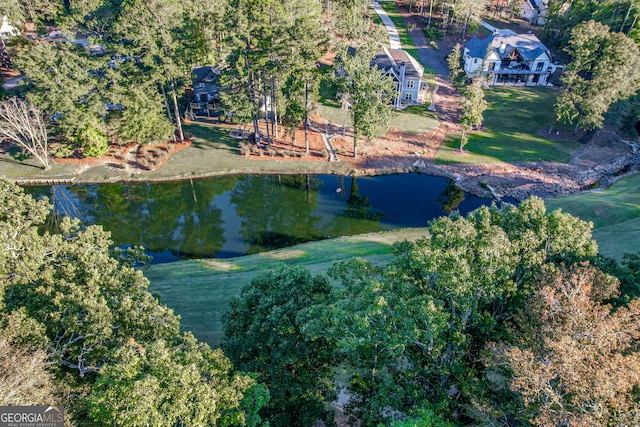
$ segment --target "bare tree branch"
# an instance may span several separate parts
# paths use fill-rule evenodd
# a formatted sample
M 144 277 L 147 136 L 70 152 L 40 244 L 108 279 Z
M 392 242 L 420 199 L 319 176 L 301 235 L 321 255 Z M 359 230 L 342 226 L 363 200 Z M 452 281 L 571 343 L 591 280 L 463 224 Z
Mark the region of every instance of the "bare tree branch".
M 46 123 L 42 112 L 39 108 L 27 101 L 13 97 L 0 102 L 0 139 L 17 145 L 24 149 L 38 160 L 43 166 L 44 170 L 49 170 L 48 147 L 48 141 Z

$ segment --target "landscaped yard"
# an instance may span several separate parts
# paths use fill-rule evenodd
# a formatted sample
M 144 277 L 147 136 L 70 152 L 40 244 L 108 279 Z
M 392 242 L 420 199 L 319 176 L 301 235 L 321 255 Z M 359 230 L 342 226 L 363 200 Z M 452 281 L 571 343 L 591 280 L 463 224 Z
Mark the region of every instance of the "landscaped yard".
M 145 275 L 151 281 L 150 292 L 159 295 L 162 301 L 182 317 L 182 325 L 184 329 L 193 332 L 196 337 L 213 345 L 218 345 L 223 333 L 222 316 L 231 298 L 239 295 L 242 287 L 258 274 L 266 270 L 275 268 L 280 264 L 303 265 L 314 274 L 325 273 L 334 262 L 358 256 L 365 258 L 374 264 L 382 264 L 392 259 L 390 244 L 400 240 L 414 240 L 425 235 L 427 229 L 417 228 L 377 233 L 366 235 L 339 238 L 301 244 L 290 248 L 225 260 L 194 260 L 154 265 L 143 271 Z
M 433 129 L 438 126 L 438 120 L 437 115 L 427 110 L 428 105 L 424 104 L 407 107 L 406 109 L 396 112 L 395 116 L 391 119 L 390 127 L 394 128 L 398 128 L 403 132 L 409 134 L 419 134 Z M 352 126 L 350 112 L 342 109 L 340 104 L 336 99 L 336 86 L 328 79 L 321 81 L 320 90 L 320 98 L 317 111 L 325 118 L 335 123 L 348 127 Z
M 600 253 L 607 256 L 619 258 L 626 252 L 640 252 L 640 175 L 636 174 L 619 181 L 608 189 L 603 191 L 597 191 L 555 198 L 546 202 L 547 208 L 552 209 L 562 208 L 562 210 L 594 223 L 594 236 L 599 245 Z
M 469 153 L 461 154 L 456 151 L 459 147 L 459 136 L 452 136 L 437 154 L 436 161 L 443 163 L 473 163 L 552 161 L 566 163 L 570 160 L 572 154 L 581 145 L 575 141 L 552 141 L 546 138 L 541 129 L 554 123 L 554 106 L 556 92 L 553 88 L 531 87 L 492 87 L 485 91 L 488 108 L 484 113 L 483 129 L 470 135 L 469 142 L 464 149 Z

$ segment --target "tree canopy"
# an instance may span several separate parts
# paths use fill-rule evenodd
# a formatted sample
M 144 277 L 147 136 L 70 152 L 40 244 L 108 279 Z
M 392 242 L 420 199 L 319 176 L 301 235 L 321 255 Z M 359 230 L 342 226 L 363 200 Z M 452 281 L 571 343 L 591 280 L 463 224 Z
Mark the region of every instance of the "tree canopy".
M 636 369 L 639 353 L 635 342 L 637 301 L 625 302 L 615 311 L 605 303 L 617 297 L 619 281 L 588 264 L 596 259 L 597 247 L 591 236 L 592 225 L 560 211 L 547 212 L 541 199 L 531 198 L 519 206 L 483 207 L 464 217 L 455 214 L 431 222 L 425 239 L 395 244 L 393 262 L 376 266 L 358 258 L 334 265 L 328 273 L 334 287 L 327 289 L 325 280 L 298 269 L 269 272 L 255 279 L 232 305 L 225 326 L 230 354 L 274 387 L 293 386 L 288 378 L 292 370 L 279 374 L 280 384 L 273 384 L 274 373 L 292 365 L 286 357 L 295 357 L 296 373 L 311 391 L 325 382 L 314 382 L 301 367 L 334 366 L 324 378 L 343 392 L 343 407 L 350 420 L 364 426 L 403 425 L 542 425 L 566 422 L 603 424 L 636 421 L 635 403 L 638 380 L 634 374 L 621 379 L 625 370 Z M 615 360 L 615 375 L 607 379 L 595 402 L 591 390 L 608 371 L 605 360 Z M 283 412 L 293 414 L 316 407 L 317 402 L 298 400 L 298 408 L 281 406 Z M 321 297 L 300 299 L 312 283 L 325 283 Z M 321 363 L 316 360 L 322 352 L 304 352 L 312 342 L 330 353 Z M 598 404 L 596 414 L 584 408 Z M 315 394 L 315 399 L 329 399 L 330 395 Z M 590 335 L 609 336 L 604 341 Z M 610 396 L 622 396 L 619 404 Z
M 597 129 L 603 126 L 604 116 L 614 102 L 628 98 L 636 93 L 640 87 L 640 49 L 638 44 L 624 34 L 611 32 L 609 27 L 591 19 L 576 26 L 572 31 L 572 35 L 567 50 L 573 59 L 562 78 L 563 88 L 556 102 L 556 114 L 558 121 L 587 130 Z
M 42 393 L 53 392 L 49 398 L 65 404 L 72 420 L 90 419 L 104 424 L 149 425 L 184 422 L 190 425 L 235 425 L 257 419 L 256 413 L 265 401 L 264 395 L 251 377 L 231 373 L 232 365 L 219 350 L 212 350 L 189 335 L 180 332 L 178 317 L 147 291 L 148 282 L 134 264 L 141 258 L 137 250 L 110 250 L 109 235 L 97 226 L 82 228 L 77 221 L 64 218 L 56 232 L 42 231 L 52 208 L 46 200 L 36 201 L 14 184 L 0 179 L 0 345 L 12 349 L 12 357 L 0 360 L 5 364 L 21 361 L 29 375 L 44 374 L 37 383 L 35 377 L 15 390 L 26 402 L 43 403 Z M 9 369 L 1 380 L 20 379 L 19 373 Z M 139 403 L 142 396 L 148 399 L 146 406 Z M 138 407 L 137 413 L 129 411 L 132 406 Z M 9 402 L 16 402 L 8 397 L 2 397 Z

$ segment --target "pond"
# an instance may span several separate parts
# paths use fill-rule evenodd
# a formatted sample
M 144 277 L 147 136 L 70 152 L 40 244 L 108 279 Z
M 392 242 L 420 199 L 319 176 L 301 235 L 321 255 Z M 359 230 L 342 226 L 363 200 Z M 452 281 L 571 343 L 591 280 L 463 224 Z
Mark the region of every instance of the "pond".
M 154 262 L 168 262 L 186 258 L 227 258 L 279 248 L 313 240 L 400 228 L 426 226 L 430 220 L 457 210 L 464 214 L 482 205 L 491 203 L 491 199 L 464 194 L 450 179 L 414 173 L 371 177 L 349 177 L 330 175 L 245 175 L 156 183 L 117 183 L 97 185 L 81 185 L 28 188 L 29 192 L 39 197 L 48 196 L 58 213 L 78 218 L 86 225 L 100 224 L 110 232 L 116 246 L 142 245 L 154 258 Z

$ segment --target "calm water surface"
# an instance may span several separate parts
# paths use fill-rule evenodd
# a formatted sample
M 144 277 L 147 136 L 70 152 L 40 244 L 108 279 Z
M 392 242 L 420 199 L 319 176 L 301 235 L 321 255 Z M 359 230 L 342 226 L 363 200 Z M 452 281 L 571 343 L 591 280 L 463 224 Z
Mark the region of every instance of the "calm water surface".
M 464 214 L 482 205 L 491 203 L 492 199 L 476 197 L 462 192 L 449 179 L 413 173 L 359 178 L 328 175 L 283 175 L 279 176 L 245 175 L 160 183 L 124 183 L 43 187 L 35 187 L 27 190 L 37 196 L 48 196 L 53 202 L 57 212 L 79 218 L 85 225 L 100 224 L 109 231 L 117 246 L 142 245 L 154 256 L 154 262 L 168 262 L 183 258 L 232 257 L 283 247 L 312 240 L 406 227 L 426 226 L 428 221 L 457 209 Z

